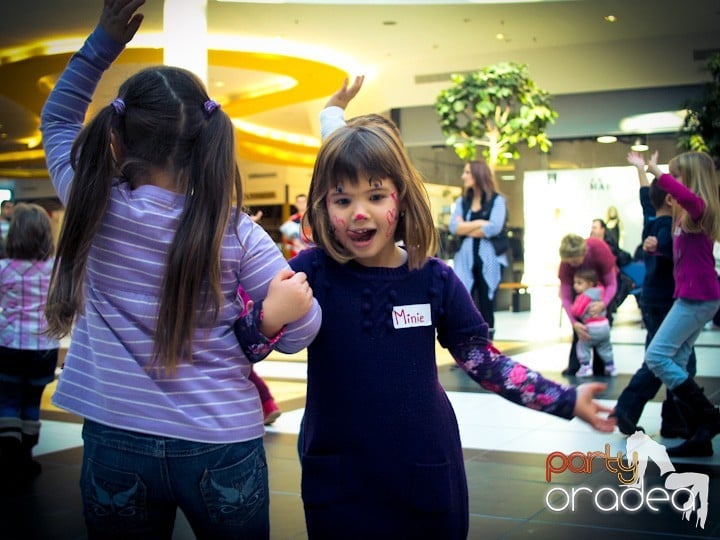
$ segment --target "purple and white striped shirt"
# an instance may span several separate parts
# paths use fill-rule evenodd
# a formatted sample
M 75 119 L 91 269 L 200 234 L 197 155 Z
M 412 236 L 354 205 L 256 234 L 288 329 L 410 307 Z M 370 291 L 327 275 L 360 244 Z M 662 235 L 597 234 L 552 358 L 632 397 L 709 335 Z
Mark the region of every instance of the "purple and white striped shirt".
M 44 312 L 54 258 L 43 261 L 36 261 L 17 259 L 0 259 L 0 341 L 0 346 L 22 350 L 46 350 L 59 348 L 59 342 L 43 333 L 47 326 Z
M 192 362 L 183 362 L 173 376 L 155 377 L 145 369 L 151 357 L 161 284 L 165 270 L 165 256 L 172 241 L 184 203 L 184 196 L 147 184 L 134 189 L 118 177 L 113 180 L 109 205 L 90 249 L 87 267 L 85 312 L 76 322 L 62 375 L 53 398 L 56 405 L 105 425 L 157 435 L 211 443 L 243 442 L 264 435 L 262 408 L 254 384 L 247 379 L 251 367 L 234 336 L 233 325 L 243 308 L 235 297 L 239 283 L 255 302 L 265 298 L 270 280 L 288 265 L 273 240 L 243 213 L 236 230 L 230 224 L 223 239 L 221 285 L 225 302 L 213 327 L 197 329 L 193 338 Z M 69 159 L 71 145 L 82 126 L 87 108 L 99 79 L 123 48 L 98 27 L 73 57 L 51 93 L 41 115 L 41 126 L 50 176 L 61 200 L 66 204 L 73 176 Z M 316 301 L 308 314 L 288 327 L 276 347 L 283 352 L 298 352 L 310 343 L 319 329 L 321 313 Z

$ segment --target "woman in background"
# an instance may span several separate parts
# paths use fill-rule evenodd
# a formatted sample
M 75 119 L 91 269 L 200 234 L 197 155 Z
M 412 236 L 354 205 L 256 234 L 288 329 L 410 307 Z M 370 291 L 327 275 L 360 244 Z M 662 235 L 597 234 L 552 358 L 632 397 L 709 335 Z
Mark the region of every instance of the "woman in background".
M 449 225 L 450 232 L 462 238 L 462 242 L 454 258 L 453 267 L 460 280 L 470 293 L 475 303 L 489 327 L 489 337 L 493 338 L 495 331 L 494 311 L 495 307 L 495 294 L 501 280 L 502 266 L 508 266 L 508 259 L 505 253 L 498 255 L 490 239 L 502 232 L 506 221 L 507 213 L 505 196 L 499 193 L 493 173 L 488 164 L 483 160 L 475 160 L 465 164 L 462 176 L 464 194 L 455 201 L 455 209 Z

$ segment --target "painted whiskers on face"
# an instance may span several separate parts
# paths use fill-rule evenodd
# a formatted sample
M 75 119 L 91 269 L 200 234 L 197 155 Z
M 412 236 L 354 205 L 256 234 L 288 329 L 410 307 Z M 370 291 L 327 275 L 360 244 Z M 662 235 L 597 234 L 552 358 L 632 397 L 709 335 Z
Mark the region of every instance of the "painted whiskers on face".
M 374 266 L 393 267 L 402 264 L 402 258 L 394 241 L 399 212 L 396 186 L 390 178 L 372 179 L 360 176 L 357 183 L 344 182 L 338 185 L 326 198 L 327 210 L 334 228 L 335 237 L 354 257 L 357 262 L 366 266 Z

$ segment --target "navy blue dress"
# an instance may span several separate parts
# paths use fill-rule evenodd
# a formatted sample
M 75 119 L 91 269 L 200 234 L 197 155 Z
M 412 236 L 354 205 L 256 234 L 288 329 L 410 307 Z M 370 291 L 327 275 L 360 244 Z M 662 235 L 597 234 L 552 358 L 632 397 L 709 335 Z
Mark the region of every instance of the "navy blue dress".
M 323 321 L 318 335 L 308 349 L 308 383 L 302 445 L 302 491 L 308 534 L 311 539 L 336 538 L 400 538 L 465 539 L 468 531 L 468 493 L 457 420 L 446 393 L 439 383 L 435 353 L 436 334 L 442 346 L 449 348 L 462 367 L 486 387 L 514 401 L 570 418 L 575 399 L 575 390 L 550 382 L 503 356 L 487 343 L 487 327 L 467 292 L 450 268 L 438 259 L 430 259 L 422 269 L 410 272 L 406 264 L 398 268 L 367 268 L 356 263 L 338 264 L 317 248 L 303 251 L 289 263 L 297 271 L 305 271 L 322 310 Z

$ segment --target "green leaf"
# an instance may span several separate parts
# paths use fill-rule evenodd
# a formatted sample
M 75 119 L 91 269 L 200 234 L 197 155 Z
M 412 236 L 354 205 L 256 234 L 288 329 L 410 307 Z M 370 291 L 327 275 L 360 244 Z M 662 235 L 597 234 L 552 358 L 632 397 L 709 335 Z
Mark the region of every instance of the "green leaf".
M 436 108 L 443 133 L 448 137 L 446 144 L 453 145 L 456 153 L 463 159 L 476 154 L 478 145 L 483 147 L 483 154 L 492 166 L 509 159 L 502 156 L 503 151 L 517 153 L 514 145 L 521 141 L 527 141 L 529 146 L 539 145 L 543 150 L 552 146 L 544 132 L 546 125 L 554 122 L 558 115 L 551 107 L 549 93 L 538 88 L 528 75 L 526 65 L 508 62 L 488 66 L 465 76 L 453 75 L 451 87 L 441 91 L 436 100 Z

